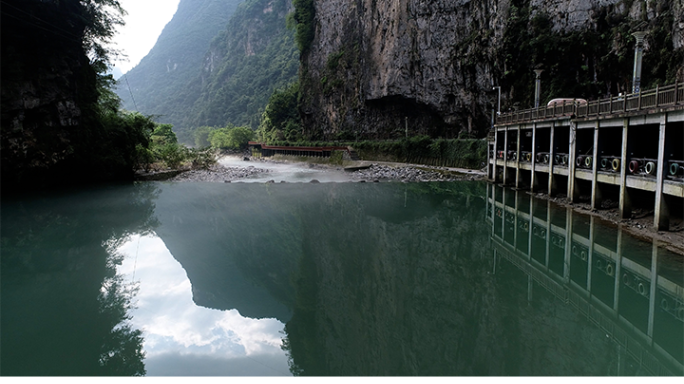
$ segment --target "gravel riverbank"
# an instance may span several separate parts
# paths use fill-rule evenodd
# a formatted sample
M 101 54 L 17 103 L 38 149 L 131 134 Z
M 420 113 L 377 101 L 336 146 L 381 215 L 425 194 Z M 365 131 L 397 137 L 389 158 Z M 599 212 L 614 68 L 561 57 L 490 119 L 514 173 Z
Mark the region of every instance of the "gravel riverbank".
M 352 172 L 345 171 L 342 166 L 311 163 L 306 164 L 306 168 L 313 169 L 324 172 L 330 172 L 349 173 L 352 182 L 419 182 L 442 181 L 469 180 L 483 179 L 484 174 L 479 171 L 405 164 L 375 163 L 357 162 L 351 165 L 357 165 L 363 168 Z M 218 163 L 205 170 L 188 170 L 168 180 L 179 182 L 232 182 L 272 172 L 267 167 L 250 165 L 250 161 L 245 161 L 243 166 L 226 166 Z M 266 163 L 279 164 L 289 164 L 285 161 L 261 159 L 252 159 L 252 161 L 262 164 Z
M 448 168 L 440 167 L 406 166 L 392 166 L 373 163 L 369 168 L 354 171 L 352 175 L 353 179 L 364 181 L 390 181 L 413 182 L 444 181 L 469 180 L 481 179 L 483 176 L 476 173 L 471 174 L 467 173 L 456 172 Z
M 269 173 L 268 169 L 251 166 L 239 167 L 226 167 L 220 164 L 216 164 L 208 169 L 191 170 L 180 174 L 170 179 L 171 181 L 184 182 L 195 182 L 199 181 L 206 182 L 229 182 L 253 176 L 259 174 Z

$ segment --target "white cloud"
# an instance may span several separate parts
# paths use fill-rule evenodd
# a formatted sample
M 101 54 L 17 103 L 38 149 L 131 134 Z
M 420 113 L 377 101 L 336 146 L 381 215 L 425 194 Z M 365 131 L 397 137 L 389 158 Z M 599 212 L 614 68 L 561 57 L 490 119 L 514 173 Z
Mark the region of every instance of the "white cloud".
M 165 356 L 170 358 L 196 360 L 223 362 L 228 360 L 257 359 L 264 358 L 279 361 L 279 367 L 287 366 L 287 358 L 281 347 L 284 325 L 276 319 L 254 319 L 242 317 L 237 310 L 222 311 L 196 306 L 192 299 L 191 284 L 181 266 L 168 251 L 161 239 L 155 236 L 132 236 L 130 240 L 121 246 L 118 251 L 126 257 L 117 270 L 126 280 L 139 282 L 140 289 L 136 297 L 137 309 L 132 311 L 132 326 L 143 331 L 145 358 L 159 367 L 170 365 L 161 362 Z M 253 373 L 258 375 L 263 365 L 255 364 Z

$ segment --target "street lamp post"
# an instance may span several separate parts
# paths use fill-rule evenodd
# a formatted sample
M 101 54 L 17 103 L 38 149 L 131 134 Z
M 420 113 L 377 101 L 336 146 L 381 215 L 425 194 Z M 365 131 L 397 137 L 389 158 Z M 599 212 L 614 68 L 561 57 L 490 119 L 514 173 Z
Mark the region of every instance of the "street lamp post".
M 540 103 L 541 82 L 541 75 L 543 71 L 543 69 L 535 69 L 534 71 L 536 75 L 535 82 L 535 108 L 538 108 Z
M 632 34 L 636 39 L 635 52 L 634 63 L 633 78 L 633 82 L 632 93 L 640 93 L 640 85 L 642 66 L 642 62 L 644 46 L 643 45 L 644 38 L 647 32 L 636 32 Z
M 501 88 L 500 86 L 496 86 L 491 89 L 493 90 L 498 90 L 498 104 L 497 115 L 500 115 L 501 111 Z

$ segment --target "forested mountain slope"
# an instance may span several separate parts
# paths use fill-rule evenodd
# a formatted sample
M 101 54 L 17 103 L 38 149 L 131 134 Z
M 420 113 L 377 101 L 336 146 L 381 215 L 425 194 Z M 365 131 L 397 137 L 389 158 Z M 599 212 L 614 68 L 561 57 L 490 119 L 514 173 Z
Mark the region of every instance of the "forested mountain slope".
M 263 110 L 274 90 L 296 81 L 299 64 L 299 53 L 294 41 L 294 31 L 286 29 L 286 17 L 291 8 L 291 0 L 248 0 L 236 11 L 227 28 L 214 39 L 204 61 L 201 77 L 202 93 L 178 128 L 181 133 L 188 128 L 203 126 L 224 126 L 229 123 L 236 125 L 247 125 L 254 129 L 258 127 Z
M 236 7 L 239 1 L 221 0 L 181 0 L 178 11 L 148 56 L 126 76 L 139 112 L 148 115 L 156 115 L 156 121 L 173 124 L 180 141 L 192 143 L 192 130 L 201 126 L 223 127 L 229 124 L 247 125 L 256 130 L 263 110 L 274 89 L 281 88 L 296 80 L 299 63 L 299 53 L 294 42 L 294 31 L 286 29 L 286 17 L 292 6 L 290 0 L 248 0 Z M 118 95 L 124 99 L 126 108 L 134 110 L 125 77 L 119 81 Z M 224 11 L 231 7 L 231 14 L 218 29 L 218 17 L 209 25 L 202 19 Z M 190 34 L 183 31 L 195 27 L 198 33 Z M 187 9 L 195 6 L 191 15 Z
M 180 0 L 177 12 L 161 33 L 155 45 L 139 64 L 128 72 L 125 77 L 119 79 L 117 94 L 123 99 L 123 107 L 128 110 L 136 110 L 147 115 L 158 115 L 159 122 L 168 123 L 178 103 L 183 101 L 193 92 L 187 88 L 189 80 L 199 75 L 203 59 L 212 40 L 225 26 L 237 7 L 244 0 Z

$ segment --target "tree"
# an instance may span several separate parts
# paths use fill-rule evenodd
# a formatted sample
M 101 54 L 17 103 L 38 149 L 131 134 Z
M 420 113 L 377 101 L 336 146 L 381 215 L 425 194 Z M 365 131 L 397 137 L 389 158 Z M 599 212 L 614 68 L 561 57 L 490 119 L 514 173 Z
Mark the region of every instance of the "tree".
M 82 18 L 85 24 L 84 44 L 93 58 L 93 63 L 108 65 L 110 61 L 111 56 L 118 54 L 117 52 L 107 46 L 116 32 L 116 28 L 124 24 L 123 17 L 127 14 L 121 6 L 118 0 L 80 0 Z M 99 72 L 104 72 L 104 68 Z
M 236 127 L 230 130 L 228 134 L 229 136 L 229 144 L 231 148 L 239 149 L 243 149 L 247 147 L 249 142 L 254 136 L 254 131 L 250 128 L 246 126 L 241 127 Z
M 286 140 L 296 141 L 301 135 L 301 122 L 298 110 L 299 87 L 298 83 L 294 83 L 287 88 L 275 91 L 271 96 L 262 116 L 262 121 L 258 131 L 258 135 L 261 140 L 268 143 L 277 140 L 287 139 Z
M 208 137 L 212 147 L 217 148 L 229 148 L 229 138 L 228 134 L 229 128 L 222 128 L 211 131 Z
M 175 134 L 172 129 L 174 127 L 170 124 L 159 124 L 154 130 L 151 137 L 152 141 L 156 144 L 162 145 L 173 144 L 177 144 L 177 138 Z

